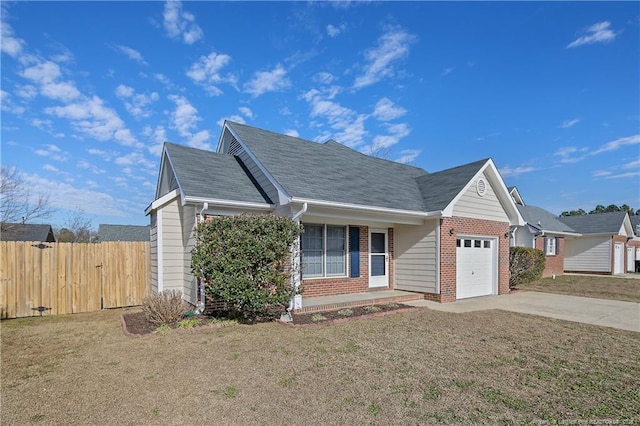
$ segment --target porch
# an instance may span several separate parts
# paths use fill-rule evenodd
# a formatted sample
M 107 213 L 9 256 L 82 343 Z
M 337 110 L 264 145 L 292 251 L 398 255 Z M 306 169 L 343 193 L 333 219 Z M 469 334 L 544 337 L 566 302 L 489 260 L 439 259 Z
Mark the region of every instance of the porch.
M 401 303 L 410 301 L 424 299 L 424 294 L 397 290 L 382 290 L 376 291 L 325 296 L 311 297 L 302 297 L 302 308 L 294 311 L 294 313 L 303 313 L 336 310 L 344 308 L 391 303 Z

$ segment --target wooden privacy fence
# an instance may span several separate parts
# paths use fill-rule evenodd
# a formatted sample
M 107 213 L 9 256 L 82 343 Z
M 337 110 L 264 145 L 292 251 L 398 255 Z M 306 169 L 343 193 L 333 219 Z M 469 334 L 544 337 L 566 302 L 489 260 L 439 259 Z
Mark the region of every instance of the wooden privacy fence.
M 0 318 L 14 318 L 38 315 L 55 315 L 97 311 L 101 309 L 140 305 L 150 286 L 150 242 L 58 243 L 24 242 L 0 242 Z

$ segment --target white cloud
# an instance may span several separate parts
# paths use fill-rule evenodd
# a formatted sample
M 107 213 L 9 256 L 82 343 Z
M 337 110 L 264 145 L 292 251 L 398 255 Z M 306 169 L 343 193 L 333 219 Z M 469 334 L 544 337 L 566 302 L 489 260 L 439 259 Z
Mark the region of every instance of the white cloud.
M 154 129 L 148 126 L 143 129 L 143 135 L 149 138 L 153 141 L 152 145 L 147 146 L 148 151 L 152 154 L 157 156 L 161 155 L 164 142 L 167 141 L 166 131 L 163 126 L 158 126 Z
M 293 137 L 299 137 L 299 132 L 294 129 L 288 129 L 284 131 L 284 134 Z
M 346 29 L 346 25 L 347 24 L 343 23 L 338 26 L 335 26 L 331 24 L 327 25 L 326 30 L 329 37 L 334 38 L 336 37 Z
M 69 120 L 74 128 L 81 133 L 102 141 L 113 140 L 121 145 L 138 147 L 142 146 L 125 126 L 124 122 L 120 118 L 114 110 L 105 106 L 103 100 L 95 95 L 91 98 L 85 98 L 80 101 L 62 106 L 44 108 L 46 113 L 61 118 L 65 118 Z
M 587 155 L 588 148 L 580 148 L 572 146 L 558 148 L 559 149 L 553 154 L 560 157 L 560 163 L 563 163 L 567 164 L 572 163 L 576 163 L 583 160 Z
M 55 100 L 60 100 L 66 102 L 70 101 L 79 97 L 80 93 L 73 82 L 61 82 L 57 81 L 62 75 L 59 65 L 51 61 L 40 61 L 34 65 L 23 70 L 21 76 L 38 84 L 40 92 L 42 95 Z
M 93 164 L 86 160 L 82 159 L 77 162 L 77 166 L 78 168 L 88 170 L 95 174 L 102 174 L 106 173 L 106 171 Z
M 381 121 L 389 121 L 400 117 L 404 115 L 407 111 L 403 108 L 395 105 L 392 101 L 385 97 L 381 99 L 376 103 L 375 108 L 373 112 L 374 117 Z
M 223 126 L 225 121 L 227 120 L 238 123 L 242 124 L 246 124 L 246 122 L 244 119 L 241 115 L 234 114 L 234 115 L 224 117 L 218 120 L 216 123 L 221 127 Z
M 0 107 L 2 111 L 11 113 L 19 115 L 23 114 L 26 110 L 26 108 L 22 106 L 17 105 L 13 102 L 9 93 L 3 90 L 0 90 Z
M 448 67 L 450 68 L 446 68 L 442 71 L 441 76 L 445 76 L 448 75 L 454 71 L 456 67 Z
M 5 20 L 8 14 L 7 7 L 4 3 L 1 7 L 1 14 L 2 18 L 0 21 L 0 50 L 5 53 L 15 58 L 22 53 L 23 48 L 26 44 L 24 40 L 16 37 L 15 36 L 12 28 Z
M 597 170 L 592 173 L 593 177 L 605 177 L 611 175 L 612 175 L 612 173 L 611 171 L 603 170 Z
M 604 152 L 613 151 L 618 149 L 623 146 L 628 145 L 633 145 L 640 144 L 640 134 L 636 134 L 628 137 L 619 138 L 604 145 L 595 151 L 592 152 L 591 155 L 596 155 Z
M 519 166 L 515 167 L 505 166 L 506 167 L 500 168 L 500 172 L 503 177 L 514 177 L 518 176 L 522 174 L 529 173 L 537 170 L 537 168 L 530 166 Z
M 195 22 L 195 18 L 193 14 L 182 10 L 182 2 L 170 0 L 165 3 L 163 18 L 163 24 L 167 34 L 170 38 L 177 39 L 181 39 L 186 44 L 190 45 L 201 39 L 203 36 L 203 31 Z
M 562 128 L 570 128 L 572 127 L 581 121 L 579 118 L 573 118 L 575 119 L 566 120 L 559 126 Z
M 41 130 L 46 131 L 50 131 L 52 127 L 52 121 L 47 119 L 41 119 L 35 118 L 30 121 L 30 122 L 33 126 Z
M 141 53 L 138 51 L 130 47 L 122 45 L 115 45 L 116 49 L 131 59 L 143 65 L 148 65 L 148 64 L 144 59 Z
M 420 155 L 421 151 L 422 150 L 413 149 L 409 149 L 407 150 L 401 150 L 400 153 L 401 156 L 394 160 L 395 161 L 401 163 L 407 164 L 412 162 Z
M 176 104 L 176 108 L 173 112 L 171 117 L 172 121 L 172 126 L 181 136 L 186 137 L 191 136 L 192 131 L 201 119 L 198 115 L 197 109 L 184 97 L 176 95 L 170 95 L 169 98 L 171 100 Z
M 373 138 L 373 142 L 364 151 L 369 154 L 375 154 L 382 151 L 387 150 L 394 145 L 395 145 L 403 138 L 409 135 L 411 131 L 406 123 L 402 123 L 398 124 L 390 125 L 387 128 L 389 134 L 385 135 L 378 135 Z
M 43 156 L 50 158 L 56 161 L 61 161 L 59 162 L 65 161 L 69 158 L 69 154 L 65 152 L 62 152 L 58 146 L 51 144 L 44 144 L 43 148 L 35 150 L 34 152 L 36 155 Z
M 608 176 L 604 177 L 607 179 L 622 178 L 626 178 L 631 177 L 640 176 L 640 171 L 636 171 L 634 172 L 630 172 L 613 175 Z
M 36 87 L 32 85 L 26 84 L 28 85 L 18 85 L 16 88 L 15 94 L 20 97 L 26 99 L 32 99 L 36 96 L 38 92 Z
M 149 169 L 155 169 L 155 162 L 149 160 L 144 157 L 145 156 L 138 152 L 131 152 L 131 153 L 118 157 L 113 161 L 117 164 L 123 166 L 137 166 Z
M 207 143 L 211 136 L 208 130 L 202 130 L 193 135 L 187 142 L 187 145 L 191 147 L 196 148 L 207 150 L 211 149 L 210 143 Z
M 390 27 L 378 40 L 377 46 L 365 52 L 365 59 L 368 61 L 364 68 L 364 73 L 356 77 L 353 86 L 356 89 L 362 88 L 378 82 L 385 78 L 393 77 L 396 73 L 395 64 L 409 55 L 409 50 L 410 46 L 417 38 L 398 27 Z
M 58 173 L 60 170 L 54 166 L 49 164 L 46 164 L 42 166 L 42 169 L 48 171 L 56 173 Z
M 51 188 L 55 188 L 55 192 L 56 196 L 49 199 L 51 207 L 65 209 L 75 208 L 87 214 L 103 215 L 123 217 L 125 214 L 121 200 L 116 200 L 108 194 L 94 191 L 84 188 L 78 188 L 64 182 L 47 179 L 35 174 L 23 174 L 23 181 L 31 188 L 34 193 L 49 193 Z
M 219 54 L 213 52 L 206 56 L 201 56 L 198 61 L 192 64 L 186 75 L 194 81 L 194 83 L 204 87 L 211 96 L 219 96 L 224 92 L 216 86 L 223 83 L 237 84 L 237 78 L 231 74 L 224 76 L 220 75 L 220 70 L 224 67 L 231 61 L 231 56 L 224 54 Z
M 158 93 L 154 92 L 150 94 L 136 94 L 134 88 L 120 84 L 116 89 L 116 96 L 124 101 L 125 107 L 129 113 L 138 119 L 150 117 L 152 112 L 146 107 L 159 99 Z
M 313 76 L 312 80 L 317 83 L 321 84 L 325 84 L 327 85 L 332 83 L 334 79 L 334 77 L 331 73 L 327 72 L 319 72 Z
M 281 91 L 289 87 L 292 84 L 286 76 L 287 72 L 279 63 L 272 71 L 266 71 L 256 72 L 251 80 L 244 84 L 244 89 L 246 93 L 251 94 L 254 98 L 268 92 Z
M 628 163 L 624 165 L 623 164 L 623 169 L 629 169 L 640 168 L 640 160 L 635 160 L 633 161 Z
M 319 117 L 327 120 L 332 130 L 320 136 L 325 140 L 331 138 L 350 147 L 355 147 L 362 144 L 365 136 L 367 132 L 364 127 L 365 115 L 358 114 L 353 110 L 342 106 L 333 100 L 337 92 L 336 88 L 326 88 L 321 91 L 316 89 L 311 89 L 301 97 L 308 102 L 312 109 L 310 115 L 312 117 Z
M 105 160 L 106 161 L 110 161 L 111 159 L 112 154 L 106 151 L 98 149 L 92 148 L 91 148 L 86 151 L 91 155 L 94 155 L 99 156 Z
M 247 107 L 240 107 L 239 106 L 238 111 L 245 116 L 250 119 L 254 119 L 254 115 L 251 109 Z
M 567 45 L 567 48 L 574 48 L 585 44 L 604 43 L 612 42 L 616 36 L 615 32 L 608 28 L 612 24 L 608 21 L 604 21 L 594 24 L 584 31 L 582 35 L 572 42 Z

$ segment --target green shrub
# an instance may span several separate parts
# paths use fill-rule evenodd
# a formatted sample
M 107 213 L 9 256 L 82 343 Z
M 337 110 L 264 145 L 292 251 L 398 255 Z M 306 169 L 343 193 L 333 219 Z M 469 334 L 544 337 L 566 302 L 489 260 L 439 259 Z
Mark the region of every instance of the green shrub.
M 540 279 L 545 267 L 545 256 L 543 251 L 534 248 L 524 247 L 510 247 L 510 277 L 509 284 L 512 289 L 519 285 L 531 282 Z
M 205 289 L 212 299 L 227 302 L 232 314 L 247 321 L 274 317 L 282 312 L 296 292 L 291 283 L 291 248 L 302 231 L 302 227 L 289 218 L 270 215 L 242 215 L 217 217 L 199 224 L 196 229 L 196 244 L 192 252 L 192 270 L 194 275 L 205 282 Z
M 173 328 L 183 317 L 185 313 L 189 310 L 187 305 L 182 299 L 182 292 L 175 290 L 166 290 L 158 293 L 153 293 L 147 296 L 143 300 L 142 309 L 146 316 L 147 320 L 157 326 L 165 325 Z

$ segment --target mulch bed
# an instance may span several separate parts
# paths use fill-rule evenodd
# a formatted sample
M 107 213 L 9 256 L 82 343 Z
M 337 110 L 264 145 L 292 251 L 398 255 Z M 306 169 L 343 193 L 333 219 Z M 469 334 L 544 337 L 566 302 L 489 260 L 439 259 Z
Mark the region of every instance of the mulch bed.
M 293 321 L 284 324 L 296 326 L 331 324 L 339 323 L 357 318 L 367 317 L 384 316 L 389 314 L 416 310 L 421 309 L 398 303 L 383 304 L 348 308 L 330 311 L 322 311 L 310 313 L 298 314 L 293 314 Z M 125 334 L 133 336 L 139 336 L 152 334 L 157 327 L 146 319 L 144 312 L 140 311 L 138 312 L 130 312 L 122 314 L 122 324 Z M 205 315 L 199 315 L 193 318 L 201 319 L 203 323 L 216 317 L 215 316 Z
M 318 325 L 330 323 L 332 324 L 346 321 L 357 318 L 383 316 L 395 313 L 417 310 L 422 309 L 399 303 L 390 303 L 386 304 L 372 305 L 367 306 L 346 308 L 338 310 L 313 312 L 314 313 L 293 314 L 293 318 L 292 325 Z

